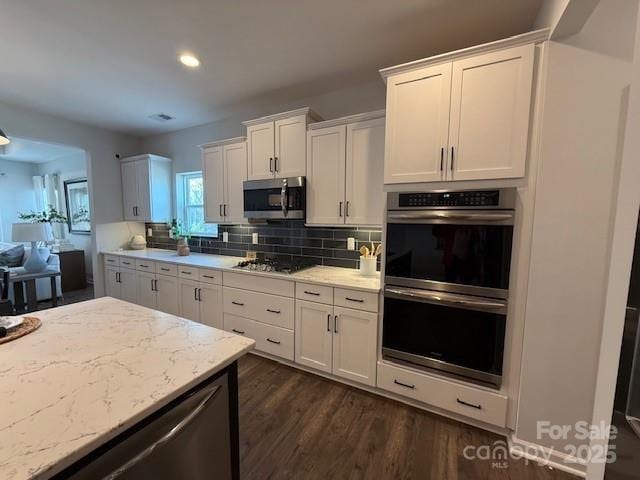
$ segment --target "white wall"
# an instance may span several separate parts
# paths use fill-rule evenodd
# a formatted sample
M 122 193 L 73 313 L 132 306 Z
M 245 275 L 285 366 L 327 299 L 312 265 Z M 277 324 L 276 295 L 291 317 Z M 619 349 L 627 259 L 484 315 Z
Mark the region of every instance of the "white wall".
M 60 183 L 62 198 L 63 211 L 66 216 L 66 201 L 64 197 L 64 182 L 69 180 L 87 178 L 87 164 L 86 155 L 82 150 L 78 152 L 60 157 L 52 161 L 35 165 L 36 175 L 58 174 L 60 178 Z M 93 282 L 93 275 L 91 243 L 91 235 L 73 234 L 68 232 L 68 226 L 63 226 L 66 233 L 66 238 L 71 241 L 76 248 L 81 249 L 85 252 L 85 266 L 88 279 Z
M 78 123 L 35 111 L 0 102 L 0 124 L 7 135 L 78 147 L 86 151 L 89 159 L 87 171 L 89 180 L 93 230 L 97 224 L 109 224 L 122 221 L 122 193 L 119 161 L 115 157 L 116 153 L 125 156 L 140 153 L 140 140 L 133 137 Z M 102 295 L 104 291 L 104 279 L 102 265 L 96 261 L 95 233 L 92 237 L 92 254 L 96 268 L 94 272 L 96 295 Z
M 153 153 L 172 158 L 173 162 L 173 173 L 201 170 L 201 154 L 198 145 L 212 141 L 246 135 L 246 129 L 240 122 L 250 119 L 306 106 L 310 107 L 326 119 L 384 108 L 385 104 L 385 85 L 381 80 L 313 97 L 268 104 L 259 104 L 247 109 L 241 114 L 219 121 L 174 132 L 150 137 L 143 139 L 143 149 L 145 153 Z
M 572 438 L 563 441 L 537 437 L 537 422 L 543 420 L 560 425 L 573 425 L 580 420 L 590 422 L 592 417 L 611 239 L 610 235 L 626 115 L 627 95 L 631 72 L 637 3 L 623 0 L 602 0 L 579 34 L 549 45 L 547 81 L 542 128 L 541 153 L 536 194 L 526 318 L 523 365 L 516 436 L 520 439 L 563 451 L 567 444 L 581 445 L 585 441 Z
M 544 28 L 549 28 L 553 29 L 558 23 L 561 17 L 571 0 L 544 0 L 536 18 L 534 25 L 535 29 Z
M 0 159 L 0 241 L 11 242 L 12 232 L 12 223 L 23 222 L 19 218 L 19 212 L 27 213 L 36 209 L 36 198 L 32 178 L 35 174 L 35 165 L 30 163 L 11 161 Z

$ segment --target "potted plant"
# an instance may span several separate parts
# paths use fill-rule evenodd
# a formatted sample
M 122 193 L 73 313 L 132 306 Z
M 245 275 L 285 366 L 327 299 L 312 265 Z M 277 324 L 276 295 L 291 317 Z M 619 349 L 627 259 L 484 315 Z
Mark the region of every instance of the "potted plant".
M 175 218 L 173 218 L 170 223 L 167 223 L 169 230 L 169 234 L 170 238 L 177 240 L 177 252 L 179 256 L 187 256 L 191 253 L 188 244 L 188 240 L 190 237 L 189 233 L 184 227 L 180 221 Z
M 28 222 L 33 223 L 49 223 L 53 228 L 53 223 L 67 223 L 68 221 L 67 217 L 58 211 L 53 205 L 49 204 L 45 210 L 41 212 L 36 212 L 32 211 L 28 213 L 19 212 L 19 218 Z M 54 230 L 52 227 L 51 231 L 54 232 Z

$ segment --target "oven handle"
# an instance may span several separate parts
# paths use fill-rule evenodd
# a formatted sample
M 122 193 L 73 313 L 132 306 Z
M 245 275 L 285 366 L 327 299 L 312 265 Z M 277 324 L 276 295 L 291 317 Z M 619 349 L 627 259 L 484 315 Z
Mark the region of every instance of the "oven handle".
M 416 289 L 398 288 L 385 288 L 384 293 L 386 297 L 408 300 L 439 305 L 444 305 L 479 311 L 487 311 L 506 314 L 507 310 L 507 303 L 496 300 L 477 300 L 466 296 L 437 292 L 430 292 Z
M 464 213 L 452 211 L 418 211 L 414 212 L 402 213 L 388 212 L 388 220 L 392 221 L 396 220 L 400 221 L 415 220 L 419 221 L 426 220 L 442 220 L 465 221 L 476 222 L 480 221 L 495 222 L 513 222 L 514 216 L 513 212 L 489 213 L 468 212 Z
M 287 217 L 288 212 L 287 207 L 287 185 L 286 181 L 284 181 L 281 190 L 281 206 L 284 217 Z

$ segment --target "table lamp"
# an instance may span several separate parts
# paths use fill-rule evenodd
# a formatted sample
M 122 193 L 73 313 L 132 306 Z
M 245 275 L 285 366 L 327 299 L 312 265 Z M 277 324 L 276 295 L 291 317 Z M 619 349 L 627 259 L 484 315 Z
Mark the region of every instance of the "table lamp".
M 40 254 L 36 242 L 44 242 L 54 240 L 50 223 L 14 223 L 12 226 L 12 242 L 31 242 L 31 251 L 29 257 L 23 266 L 26 271 L 30 273 L 35 273 L 43 271 L 46 268 L 47 264 Z

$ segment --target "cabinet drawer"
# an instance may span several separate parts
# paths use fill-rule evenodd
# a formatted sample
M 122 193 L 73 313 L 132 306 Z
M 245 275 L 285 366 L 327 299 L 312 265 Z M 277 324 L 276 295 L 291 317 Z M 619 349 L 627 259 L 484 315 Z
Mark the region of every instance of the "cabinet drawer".
M 255 333 L 256 349 L 261 351 L 293 361 L 294 359 L 294 334 L 292 330 L 282 328 L 271 325 L 264 324 L 260 322 L 253 322 L 253 326 Z
M 120 266 L 123 268 L 136 269 L 136 263 L 135 259 L 127 258 L 121 258 L 120 261 Z
M 296 298 L 298 299 L 331 305 L 333 305 L 333 298 L 334 296 L 333 287 L 322 286 L 298 282 L 296 282 Z
M 224 272 L 223 277 L 223 284 L 226 286 L 259 292 L 289 297 L 294 297 L 294 282 L 275 278 L 266 277 L 259 274 L 249 274 L 228 272 Z
M 120 264 L 120 257 L 115 255 L 104 255 L 104 257 L 105 265 L 110 266 L 119 266 Z
M 254 322 L 246 318 L 238 316 L 225 313 L 223 319 L 224 330 L 230 332 L 250 338 L 255 339 L 255 329 L 251 327 L 253 327 Z
M 334 305 L 360 310 L 374 312 L 378 312 L 378 294 L 376 293 L 364 292 L 339 288 L 334 288 Z
M 155 273 L 156 266 L 155 262 L 151 262 L 146 260 L 137 260 L 136 263 L 136 269 L 140 271 L 150 272 Z
M 178 272 L 178 276 L 181 278 L 191 279 L 197 281 L 199 278 L 199 268 L 187 266 L 179 265 L 177 267 Z
M 156 273 L 163 275 L 171 276 L 176 277 L 178 274 L 178 268 L 176 264 L 162 263 L 157 263 L 156 266 Z
M 215 270 L 199 268 L 199 279 L 201 282 L 219 285 L 223 284 L 222 283 L 222 272 Z
M 257 321 L 284 328 L 293 329 L 294 321 L 294 300 L 290 298 L 226 287 L 224 287 L 223 296 L 224 311 L 231 314 L 243 316 Z
M 377 387 L 429 404 L 436 407 L 500 427 L 506 427 L 507 397 L 498 393 L 459 384 L 387 364 L 379 361 L 377 372 Z

